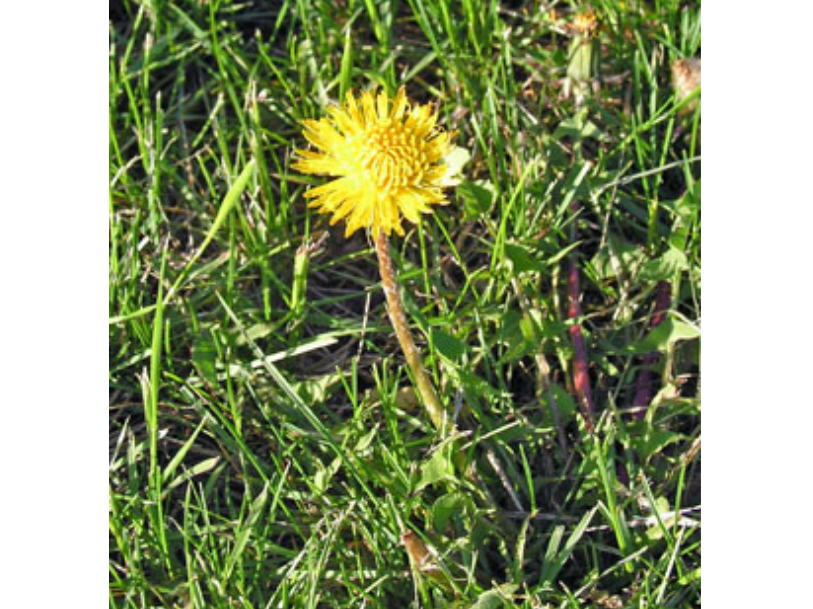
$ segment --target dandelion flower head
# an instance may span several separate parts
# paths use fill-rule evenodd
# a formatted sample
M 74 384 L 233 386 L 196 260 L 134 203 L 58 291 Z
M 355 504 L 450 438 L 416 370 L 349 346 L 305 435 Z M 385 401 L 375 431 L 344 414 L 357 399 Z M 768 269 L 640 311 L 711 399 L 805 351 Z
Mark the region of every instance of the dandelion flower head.
M 428 105 L 411 105 L 402 86 L 393 100 L 385 93 L 362 92 L 358 101 L 352 92 L 348 92 L 344 106 L 333 106 L 328 109 L 328 118 L 304 121 L 304 136 L 315 150 L 296 150 L 298 159 L 292 168 L 304 173 L 326 175 L 336 179 L 306 191 L 305 197 L 313 199 L 309 204 L 323 213 L 332 214 L 331 225 L 345 218 L 347 238 L 359 228 L 368 228 L 376 237 L 382 229 L 388 236 L 393 231 L 403 236 L 402 217 L 414 223 L 419 223 L 421 213 L 431 213 L 431 205 L 448 203 L 442 188 L 453 184 L 445 158 L 451 151 L 451 134 L 437 125 L 438 114 Z

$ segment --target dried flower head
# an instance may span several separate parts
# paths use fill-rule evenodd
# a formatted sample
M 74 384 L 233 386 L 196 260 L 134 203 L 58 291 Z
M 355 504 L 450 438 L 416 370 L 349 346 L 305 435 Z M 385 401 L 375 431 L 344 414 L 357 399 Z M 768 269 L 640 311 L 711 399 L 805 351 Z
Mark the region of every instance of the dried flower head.
M 701 59 L 698 57 L 675 60 L 672 64 L 671 68 L 673 80 L 673 84 L 679 103 L 685 99 L 701 85 Z M 697 105 L 697 98 L 684 107 L 684 112 L 693 111 Z
M 410 105 L 405 90 L 402 86 L 393 100 L 385 93 L 362 92 L 358 102 L 352 92 L 348 92 L 344 107 L 333 106 L 328 109 L 329 118 L 304 121 L 304 136 L 317 150 L 297 150 L 298 160 L 292 168 L 304 173 L 327 175 L 337 178 L 307 191 L 304 196 L 314 199 L 309 205 L 332 215 L 331 224 L 347 218 L 346 237 L 360 228 L 370 229 L 375 237 L 381 228 L 388 235 L 393 231 L 403 236 L 402 216 L 414 223 L 419 222 L 421 213 L 431 213 L 430 205 L 447 203 L 442 187 L 455 184 L 445 158 L 452 150 L 450 134 L 437 125 L 438 114 L 428 105 Z
M 572 31 L 576 34 L 584 38 L 590 38 L 597 30 L 599 26 L 599 21 L 594 10 L 592 9 L 587 9 L 577 13 L 571 26 Z
M 433 554 L 425 544 L 415 533 L 410 530 L 405 530 L 400 537 L 402 543 L 406 549 L 412 564 L 421 574 L 430 578 L 437 583 L 447 589 L 451 588 L 448 577 L 438 565 Z

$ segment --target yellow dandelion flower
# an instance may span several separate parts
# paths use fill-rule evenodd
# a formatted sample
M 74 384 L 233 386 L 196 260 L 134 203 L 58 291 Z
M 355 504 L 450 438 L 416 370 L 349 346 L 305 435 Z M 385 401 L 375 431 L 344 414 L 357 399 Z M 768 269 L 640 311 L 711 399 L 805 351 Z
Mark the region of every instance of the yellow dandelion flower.
M 347 219 L 346 237 L 360 228 L 370 229 L 375 238 L 382 228 L 387 236 L 393 231 L 403 236 L 402 216 L 414 223 L 419 222 L 421 213 L 431 213 L 431 205 L 448 203 L 442 187 L 451 185 L 448 163 L 443 159 L 452 151 L 451 134 L 437 125 L 438 114 L 428 105 L 410 105 L 405 90 L 402 86 L 393 100 L 385 93 L 362 92 L 358 102 L 352 92 L 348 92 L 344 107 L 333 106 L 328 109 L 329 118 L 304 121 L 304 136 L 316 150 L 297 150 L 298 161 L 292 167 L 303 173 L 326 175 L 337 178 L 305 192 L 305 197 L 313 199 L 309 205 L 318 209 L 320 213 L 333 214 L 331 224 Z

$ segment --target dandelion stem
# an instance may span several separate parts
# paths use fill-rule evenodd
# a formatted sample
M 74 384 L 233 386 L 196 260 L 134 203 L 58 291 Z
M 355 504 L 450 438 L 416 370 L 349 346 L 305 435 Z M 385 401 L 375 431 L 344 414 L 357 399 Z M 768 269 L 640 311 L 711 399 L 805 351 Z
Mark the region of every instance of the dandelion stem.
M 633 410 L 640 421 L 645 419 L 647 410 L 652 400 L 655 387 L 655 375 L 652 369 L 660 360 L 660 355 L 659 351 L 653 351 L 644 356 L 640 372 L 635 383 L 635 393 L 632 405 Z M 663 322 L 671 302 L 671 284 L 666 281 L 660 281 L 655 288 L 655 309 L 649 325 L 650 328 L 655 328 Z
M 573 259 L 571 258 L 566 261 L 566 277 L 568 297 L 568 318 L 575 322 L 568 330 L 574 350 L 573 369 L 573 383 L 578 399 L 578 406 L 584 421 L 587 433 L 592 434 L 595 428 L 593 417 L 593 402 L 589 377 L 587 353 L 584 338 L 582 334 L 581 325 L 578 321 L 582 314 L 579 302 L 580 296 L 580 286 L 578 269 Z
M 421 356 L 416 346 L 409 328 L 398 289 L 394 267 L 391 257 L 388 238 L 384 231 L 380 230 L 376 239 L 376 252 L 378 257 L 381 277 L 387 304 L 387 311 L 424 406 L 437 430 L 443 432 L 446 422 L 446 414 L 423 364 Z

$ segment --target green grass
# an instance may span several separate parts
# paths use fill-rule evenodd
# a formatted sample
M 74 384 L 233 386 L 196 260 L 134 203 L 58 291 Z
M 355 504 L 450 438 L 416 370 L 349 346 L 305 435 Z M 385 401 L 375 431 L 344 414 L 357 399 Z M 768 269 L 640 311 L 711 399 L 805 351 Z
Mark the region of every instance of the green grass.
M 110 10 L 110 549 L 110 607 L 695 607 L 700 605 L 700 217 L 700 111 L 682 112 L 670 85 L 670 61 L 700 53 L 700 3 L 597 0 L 599 88 L 563 98 L 574 3 L 557 3 L 557 20 L 538 2 L 395 0 L 197 2 L 196 0 L 115 3 Z M 444 442 L 420 408 L 387 318 L 372 244 L 360 232 L 350 240 L 306 207 L 302 194 L 315 180 L 290 171 L 293 149 L 303 144 L 298 120 L 319 116 L 348 89 L 403 85 L 415 101 L 438 103 L 443 123 L 472 155 L 451 202 L 392 244 L 409 317 L 441 399 L 457 416 L 463 439 Z M 566 281 L 569 263 L 576 264 L 597 432 L 589 435 L 577 408 Z M 410 529 L 437 553 L 440 585 L 411 563 L 399 536 Z M 630 408 L 644 369 L 652 371 L 651 405 L 641 421 Z M 672 293 L 664 323 L 652 325 L 656 294 Z

